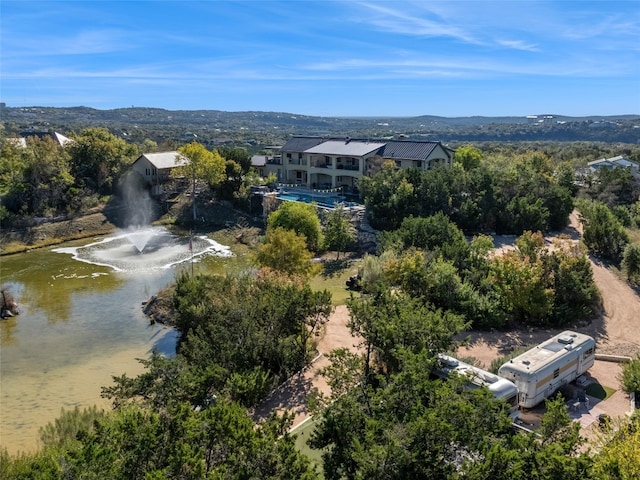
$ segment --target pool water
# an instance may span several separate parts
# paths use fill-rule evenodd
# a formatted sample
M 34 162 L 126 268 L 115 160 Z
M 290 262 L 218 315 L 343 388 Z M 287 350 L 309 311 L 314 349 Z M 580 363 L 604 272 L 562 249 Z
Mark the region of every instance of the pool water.
M 333 196 L 315 195 L 307 193 L 293 193 L 288 192 L 284 193 L 278 193 L 277 197 L 283 200 L 304 202 L 305 203 L 315 203 L 324 207 L 333 208 L 338 204 L 342 204 L 346 207 L 350 207 L 359 205 L 358 203 L 346 201 L 343 197 L 337 196 Z

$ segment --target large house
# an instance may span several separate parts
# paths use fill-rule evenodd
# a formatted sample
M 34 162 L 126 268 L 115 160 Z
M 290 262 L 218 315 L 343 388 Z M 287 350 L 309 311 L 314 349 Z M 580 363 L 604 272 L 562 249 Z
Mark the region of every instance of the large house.
M 162 193 L 162 184 L 168 180 L 171 170 L 179 166 L 183 166 L 188 163 L 188 159 L 176 151 L 168 151 L 170 152 L 150 153 L 141 155 L 132 165 L 131 170 L 141 175 L 147 182 L 151 186 L 153 195 L 158 195 Z
M 266 174 L 275 173 L 278 183 L 297 184 L 317 189 L 329 189 L 342 188 L 348 191 L 356 189 L 358 180 L 364 176 L 376 173 L 385 161 L 393 161 L 397 168 L 415 168 L 427 171 L 437 165 L 452 166 L 454 151 L 439 142 L 402 139 L 392 140 L 361 140 L 348 138 L 325 138 L 313 136 L 294 136 L 281 147 L 280 154 L 267 159 L 264 169 Z
M 622 156 L 614 157 L 592 161 L 587 164 L 591 172 L 595 172 L 599 170 L 604 168 L 608 169 L 621 168 L 628 168 L 633 174 L 638 175 L 640 172 L 640 164 L 631 160 L 627 159 Z

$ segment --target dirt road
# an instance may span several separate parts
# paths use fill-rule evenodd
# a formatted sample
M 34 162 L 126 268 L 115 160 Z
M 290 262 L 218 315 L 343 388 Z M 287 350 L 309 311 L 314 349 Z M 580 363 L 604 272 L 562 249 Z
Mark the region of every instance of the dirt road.
M 291 378 L 275 391 L 256 409 L 253 416 L 256 421 L 265 420 L 273 411 L 281 413 L 287 410 L 294 414 L 294 428 L 310 415 L 306 405 L 306 399 L 314 388 L 328 395 L 331 391 L 323 376 L 319 373 L 321 369 L 329 365 L 329 360 L 325 355 L 338 348 L 346 348 L 357 352 L 359 340 L 353 337 L 347 325 L 349 318 L 349 313 L 346 305 L 338 305 L 334 310 L 329 320 L 325 325 L 325 331 L 318 343 L 318 357 L 304 370 Z

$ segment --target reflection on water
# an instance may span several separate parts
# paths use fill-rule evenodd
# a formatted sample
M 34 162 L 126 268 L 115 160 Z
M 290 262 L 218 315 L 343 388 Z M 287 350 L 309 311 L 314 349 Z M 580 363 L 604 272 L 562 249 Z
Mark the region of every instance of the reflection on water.
M 112 377 L 126 372 L 130 376 L 142 372 L 142 366 L 134 359 L 147 357 L 154 348 L 166 354 L 173 354 L 175 347 L 175 331 L 159 325 L 150 325 L 141 308 L 142 302 L 175 280 L 176 267 L 136 272 L 118 272 L 109 267 L 76 261 L 71 257 L 45 248 L 24 254 L 2 257 L 0 264 L 0 283 L 9 287 L 20 307 L 20 316 L 0 321 L 0 357 L 1 381 L 0 402 L 0 447 L 6 447 L 11 454 L 21 450 L 32 450 L 36 447 L 38 429 L 59 416 L 60 410 L 94 405 L 109 406 L 100 396 L 100 387 L 110 384 Z M 82 242 L 74 242 L 71 247 L 82 247 Z

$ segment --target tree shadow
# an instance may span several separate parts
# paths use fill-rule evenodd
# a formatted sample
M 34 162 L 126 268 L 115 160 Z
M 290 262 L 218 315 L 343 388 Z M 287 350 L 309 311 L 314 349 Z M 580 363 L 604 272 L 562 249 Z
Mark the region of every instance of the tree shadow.
M 495 348 L 500 355 L 507 355 L 517 349 L 523 348 L 530 348 L 546 340 L 567 330 L 571 330 L 593 337 L 597 343 L 603 343 L 609 340 L 605 325 L 605 312 L 601 309 L 591 320 L 584 320 L 560 327 L 533 327 L 519 324 L 506 331 L 487 331 L 475 330 L 464 332 L 457 336 L 457 340 L 470 347 L 485 345 Z
M 349 268 L 352 262 L 349 258 L 340 258 L 342 259 L 326 260 L 323 263 L 322 277 L 326 278 L 332 278 L 338 276 L 348 268 Z
M 273 413 L 287 411 L 293 413 L 294 415 L 306 413 L 307 409 L 306 400 L 312 392 L 314 387 L 312 378 L 308 378 L 305 374 L 308 367 L 294 375 L 278 387 L 259 405 L 255 409 L 252 416 L 256 423 L 266 420 Z

